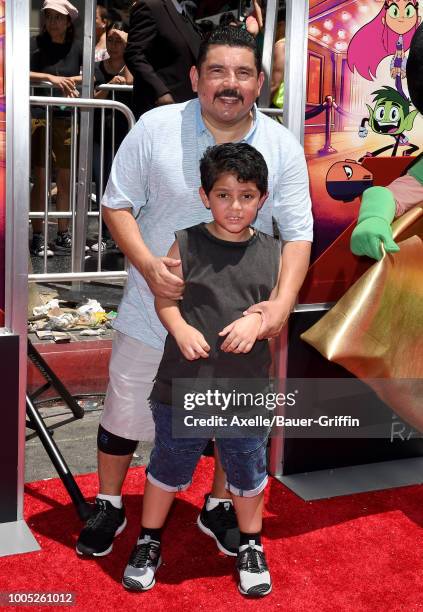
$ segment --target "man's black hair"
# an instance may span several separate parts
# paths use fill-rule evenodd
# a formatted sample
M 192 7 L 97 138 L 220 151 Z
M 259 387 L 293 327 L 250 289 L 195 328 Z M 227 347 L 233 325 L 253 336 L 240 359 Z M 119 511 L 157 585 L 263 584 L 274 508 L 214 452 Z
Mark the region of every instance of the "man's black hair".
M 261 69 L 261 62 L 255 38 L 245 29 L 231 26 L 220 26 L 211 31 L 211 33 L 201 42 L 196 64 L 197 70 L 200 71 L 202 65 L 205 60 L 210 46 L 215 45 L 223 45 L 233 47 L 240 47 L 249 49 L 253 52 L 257 71 L 258 74 Z
M 205 152 L 200 162 L 200 166 L 201 184 L 207 196 L 220 176 L 227 173 L 236 176 L 237 180 L 241 182 L 246 182 L 250 181 L 255 183 L 261 195 L 267 193 L 268 183 L 268 170 L 267 165 L 261 153 L 250 145 L 244 142 L 238 143 L 227 143 L 210 147 Z

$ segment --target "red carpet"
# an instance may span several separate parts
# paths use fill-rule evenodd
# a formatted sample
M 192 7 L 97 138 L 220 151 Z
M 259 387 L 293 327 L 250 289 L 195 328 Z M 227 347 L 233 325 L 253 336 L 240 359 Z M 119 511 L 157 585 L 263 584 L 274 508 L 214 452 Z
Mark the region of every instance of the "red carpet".
M 75 555 L 74 546 L 80 524 L 60 482 L 55 480 L 32 483 L 26 486 L 26 519 L 42 547 L 40 552 L 0 558 L 0 591 L 72 591 L 76 593 L 76 610 L 122 611 L 189 610 L 213 611 L 280 610 L 284 612 L 410 612 L 423 609 L 423 488 L 417 486 L 306 503 L 273 479 L 267 490 L 264 541 L 274 583 L 273 593 L 261 601 L 244 600 L 237 590 L 233 570 L 234 560 L 218 553 L 212 540 L 198 531 L 195 521 L 210 479 L 211 461 L 203 459 L 190 490 L 180 496 L 171 515 L 164 538 L 164 564 L 158 572 L 158 583 L 152 591 L 139 594 L 127 593 L 120 584 L 122 572 L 138 532 L 144 468 L 131 469 L 125 488 L 125 496 L 129 525 L 116 542 L 112 554 L 100 560 L 82 560 Z M 87 497 L 93 497 L 97 487 L 95 475 L 78 476 L 79 485 Z M 31 607 L 30 609 L 56 609 Z

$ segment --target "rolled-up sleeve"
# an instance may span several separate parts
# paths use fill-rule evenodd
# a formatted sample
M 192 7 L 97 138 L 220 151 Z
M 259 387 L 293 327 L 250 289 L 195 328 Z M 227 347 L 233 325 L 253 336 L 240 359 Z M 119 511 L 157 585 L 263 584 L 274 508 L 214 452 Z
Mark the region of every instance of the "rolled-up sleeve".
M 102 200 L 102 205 L 114 209 L 131 208 L 135 217 L 139 213 L 142 207 L 146 205 L 149 197 L 149 173 L 151 162 L 151 137 L 141 118 L 123 141 L 115 157 L 105 191 Z

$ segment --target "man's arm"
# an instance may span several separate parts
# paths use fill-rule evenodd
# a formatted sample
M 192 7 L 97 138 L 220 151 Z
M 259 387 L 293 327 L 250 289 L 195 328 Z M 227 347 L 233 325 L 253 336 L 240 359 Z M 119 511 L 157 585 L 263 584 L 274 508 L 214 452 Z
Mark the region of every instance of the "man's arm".
M 113 237 L 123 252 L 134 266 L 144 277 L 154 295 L 162 295 L 179 299 L 183 288 L 183 281 L 170 273 L 168 268 L 177 266 L 180 262 L 164 257 L 155 257 L 146 246 L 135 218 L 141 211 L 148 201 L 151 157 L 151 137 L 141 118 L 128 134 L 122 143 L 114 159 L 104 195 L 102 199 L 104 219 L 109 227 Z
M 194 360 L 200 358 L 207 358 L 210 348 L 201 332 L 188 324 L 183 318 L 180 311 L 178 303 L 175 299 L 156 296 L 155 301 L 155 307 L 159 318 L 163 325 L 175 339 L 184 357 L 189 360 Z M 179 261 L 179 264 L 173 268 L 173 273 L 183 283 L 183 276 L 182 267 L 180 261 L 180 254 L 177 241 L 175 241 L 168 252 L 168 258 L 174 261 Z
M 311 249 L 311 243 L 307 241 L 295 241 L 285 243 L 283 249 L 281 259 L 281 267 L 279 279 L 277 287 L 273 294 L 272 299 L 252 306 L 243 314 L 260 313 L 263 319 L 258 338 L 260 339 L 274 337 L 278 336 L 285 325 L 295 305 L 299 291 L 304 281 L 308 269 Z
M 157 103 L 163 103 L 170 102 L 171 95 L 167 86 L 158 75 L 148 59 L 148 52 L 153 46 L 154 41 L 157 35 L 157 24 L 149 6 L 144 2 L 140 1 L 131 11 L 128 38 L 127 44 L 124 56 L 126 64 L 133 76 L 140 79 L 154 90 L 155 98 Z M 160 98 L 165 102 L 159 102 Z
M 284 246 L 282 251 L 280 275 L 276 295 L 272 294 L 272 299 L 249 308 L 245 313 L 260 312 L 263 318 L 259 339 L 274 337 L 278 335 L 287 321 L 290 313 L 295 304 L 299 290 L 303 283 L 308 269 L 313 233 L 313 224 L 307 167 L 303 149 L 291 133 L 280 126 L 283 133 L 281 141 L 286 143 L 281 160 L 281 166 L 277 181 L 273 186 L 273 215 L 277 223 Z

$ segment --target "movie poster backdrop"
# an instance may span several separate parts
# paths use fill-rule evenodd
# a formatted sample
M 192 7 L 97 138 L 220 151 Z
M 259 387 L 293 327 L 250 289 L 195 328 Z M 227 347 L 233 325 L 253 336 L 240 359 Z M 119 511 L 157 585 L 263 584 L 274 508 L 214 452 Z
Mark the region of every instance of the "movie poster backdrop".
M 4 324 L 5 284 L 5 226 L 6 222 L 5 211 L 6 207 L 5 182 L 6 150 L 6 133 L 5 110 L 5 84 L 4 80 L 5 68 L 5 0 L 0 0 L 0 326 Z
M 362 191 L 373 184 L 383 184 L 383 178 L 393 171 L 398 177 L 410 158 L 420 153 L 423 146 L 423 118 L 413 107 L 409 100 L 405 70 L 410 41 L 421 19 L 417 0 L 389 0 L 385 2 L 378 0 L 327 0 L 310 0 L 308 40 L 306 113 L 304 145 L 309 168 L 315 227 L 314 260 L 323 253 L 349 224 L 356 219 Z

